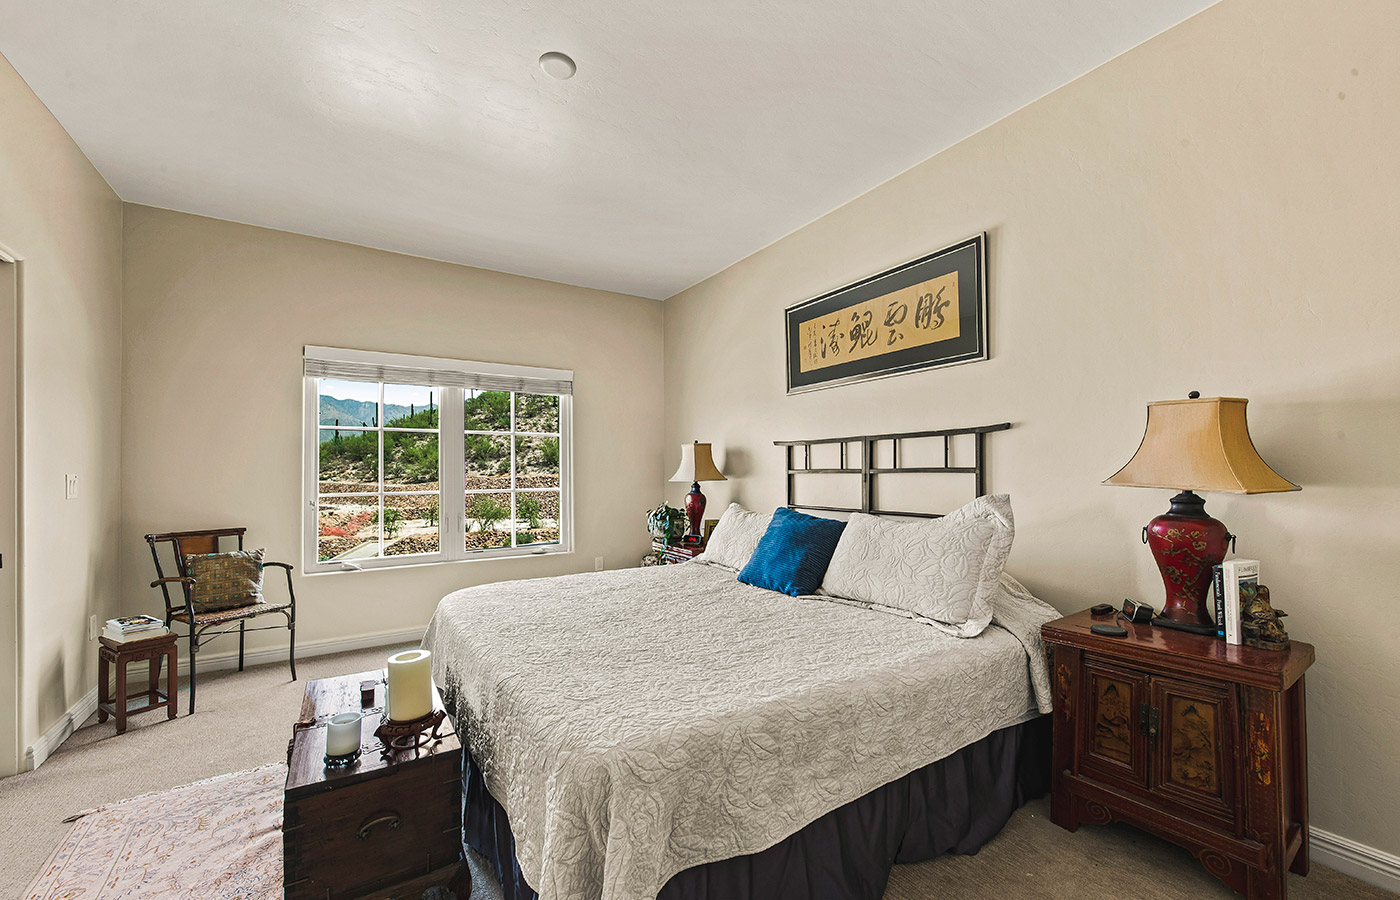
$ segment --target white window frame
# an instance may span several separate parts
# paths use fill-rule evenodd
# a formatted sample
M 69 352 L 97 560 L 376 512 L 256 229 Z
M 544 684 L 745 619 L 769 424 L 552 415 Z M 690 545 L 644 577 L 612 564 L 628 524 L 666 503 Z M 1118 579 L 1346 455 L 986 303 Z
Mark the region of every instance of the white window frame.
M 573 553 L 574 546 L 573 518 L 572 392 L 559 393 L 560 535 L 557 543 L 470 550 L 465 549 L 467 530 L 465 472 L 465 444 L 464 399 L 469 388 L 450 384 L 433 384 L 434 379 L 452 379 L 454 373 L 469 377 L 480 376 L 531 381 L 572 383 L 573 371 L 346 349 L 307 346 L 306 359 L 332 360 L 347 364 L 392 368 L 401 373 L 387 383 L 419 384 L 409 370 L 419 370 L 423 384 L 439 388 L 439 550 L 435 553 L 366 558 L 349 561 L 319 561 L 319 464 L 320 453 L 319 376 L 303 374 L 303 571 L 310 574 L 347 572 L 516 557 Z M 516 516 L 515 449 L 512 442 L 510 457 L 512 521 Z M 383 444 L 380 440 L 379 495 L 381 505 L 384 492 Z M 511 403 L 511 435 L 515 435 L 515 401 Z M 382 419 L 383 389 L 381 385 L 379 431 L 385 431 Z M 551 390 L 530 391 L 527 386 L 516 392 L 554 394 Z M 361 381 L 386 383 L 381 379 L 363 377 Z

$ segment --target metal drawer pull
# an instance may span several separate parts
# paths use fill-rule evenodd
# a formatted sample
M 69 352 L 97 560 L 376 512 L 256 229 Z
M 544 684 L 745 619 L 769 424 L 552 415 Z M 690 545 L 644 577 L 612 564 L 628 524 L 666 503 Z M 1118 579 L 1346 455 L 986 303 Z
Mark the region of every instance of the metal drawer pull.
M 397 830 L 401 825 L 401 818 L 399 814 L 391 812 L 371 819 L 362 824 L 357 833 L 357 839 L 362 840 L 368 840 L 373 829 L 380 825 L 386 825 L 392 830 Z

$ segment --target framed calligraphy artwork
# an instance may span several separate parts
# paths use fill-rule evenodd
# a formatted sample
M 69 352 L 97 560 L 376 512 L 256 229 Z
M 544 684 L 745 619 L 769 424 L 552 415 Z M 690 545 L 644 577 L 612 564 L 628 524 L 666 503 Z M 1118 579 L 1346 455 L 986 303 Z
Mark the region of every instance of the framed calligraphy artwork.
M 787 393 L 796 393 L 925 369 L 988 359 L 986 274 L 984 233 L 961 243 L 811 299 L 786 309 Z

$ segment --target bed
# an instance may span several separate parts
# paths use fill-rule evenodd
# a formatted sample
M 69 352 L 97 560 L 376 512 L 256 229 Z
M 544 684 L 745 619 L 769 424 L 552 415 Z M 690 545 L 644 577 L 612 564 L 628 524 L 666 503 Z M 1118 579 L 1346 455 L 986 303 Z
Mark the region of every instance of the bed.
M 495 866 L 506 900 L 610 899 L 879 898 L 892 863 L 979 849 L 1024 800 L 1044 792 L 1048 779 L 1046 717 L 1052 705 L 1039 625 L 1059 615 L 996 567 L 989 591 L 990 623 L 970 638 L 898 609 L 821 594 L 790 596 L 740 582 L 733 569 L 704 559 L 683 564 L 482 585 L 443 598 L 423 642 L 433 652 L 435 677 L 465 743 L 464 842 Z

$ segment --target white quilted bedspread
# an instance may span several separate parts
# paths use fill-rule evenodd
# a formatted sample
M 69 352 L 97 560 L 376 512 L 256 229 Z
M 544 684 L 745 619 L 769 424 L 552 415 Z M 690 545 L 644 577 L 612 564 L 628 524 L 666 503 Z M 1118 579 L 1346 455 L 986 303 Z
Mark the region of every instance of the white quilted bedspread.
M 1051 706 L 1038 626 L 1059 615 L 1007 578 L 992 627 L 974 639 L 953 637 L 914 619 L 831 599 L 790 597 L 739 583 L 731 571 L 695 563 L 482 585 L 443 598 L 423 640 L 434 656 L 434 675 L 492 794 L 509 814 L 523 875 L 543 899 L 651 900 L 673 874 L 695 865 L 763 850 L 846 802 Z

